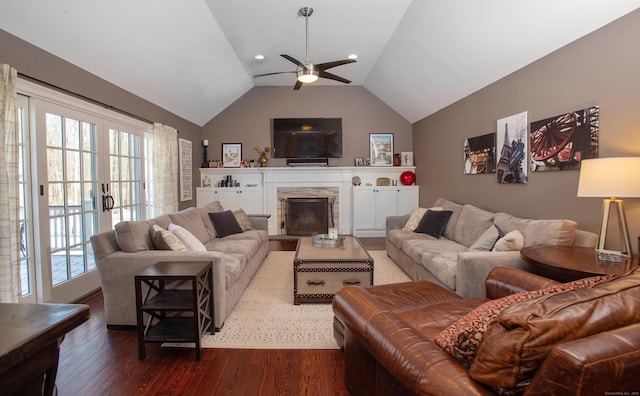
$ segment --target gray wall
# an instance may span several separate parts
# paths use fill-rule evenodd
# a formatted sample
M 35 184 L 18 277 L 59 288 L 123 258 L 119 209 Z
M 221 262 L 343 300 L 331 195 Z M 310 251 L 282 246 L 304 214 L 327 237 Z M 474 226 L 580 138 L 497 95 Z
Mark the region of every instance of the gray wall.
M 199 164 L 202 154 L 200 150 L 201 130 L 199 126 L 188 121 L 87 72 L 0 29 L 0 63 L 8 64 L 24 74 L 98 101 L 118 108 L 130 113 L 151 121 L 169 125 L 179 130 L 179 137 L 193 141 L 193 164 Z M 195 190 L 194 199 L 190 201 L 180 202 L 180 209 L 195 205 Z M 193 180 L 199 180 L 199 172 L 196 165 L 193 174 Z
M 343 124 L 343 159 L 330 159 L 330 166 L 354 166 L 354 157 L 369 157 L 369 133 L 394 133 L 394 152 L 412 151 L 412 127 L 409 122 L 361 86 L 325 86 L 311 85 L 294 92 L 292 87 L 254 87 L 203 127 L 203 139 L 208 139 L 210 144 L 208 152 L 210 159 L 221 159 L 221 143 L 243 143 L 243 157 L 249 160 L 259 158 L 254 146 L 271 146 L 271 118 L 324 117 L 341 117 Z M 269 158 L 268 166 L 285 166 L 285 159 Z
M 420 203 L 425 207 L 441 196 L 462 203 L 468 203 L 494 211 L 504 211 L 518 216 L 536 218 L 568 218 L 576 220 L 580 228 L 596 232 L 599 227 L 602 200 L 595 198 L 577 198 L 578 171 L 530 172 L 528 185 L 497 184 L 495 175 L 463 175 L 463 143 L 465 138 L 495 132 L 497 119 L 528 110 L 528 123 L 595 105 L 600 105 L 599 157 L 640 156 L 640 53 L 637 40 L 640 35 L 640 11 L 636 11 L 582 38 L 522 69 L 414 124 L 414 149 L 417 166 L 417 178 L 421 188 Z M 640 233 L 640 199 L 625 199 L 634 252 L 637 251 L 637 237 Z

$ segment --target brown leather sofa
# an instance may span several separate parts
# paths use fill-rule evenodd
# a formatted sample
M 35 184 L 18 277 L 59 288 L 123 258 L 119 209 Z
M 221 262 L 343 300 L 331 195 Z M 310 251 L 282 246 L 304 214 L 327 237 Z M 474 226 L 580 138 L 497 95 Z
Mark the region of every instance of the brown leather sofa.
M 640 390 L 640 270 L 618 277 L 610 277 L 593 286 L 556 293 L 514 304 L 506 308 L 489 324 L 469 368 L 433 341 L 442 331 L 472 311 L 476 311 L 491 299 L 511 299 L 513 294 L 532 290 L 561 288 L 566 285 L 513 268 L 497 267 L 491 271 L 485 282 L 487 298 L 463 298 L 449 290 L 426 281 L 420 281 L 369 287 L 346 287 L 336 295 L 333 302 L 335 339 L 344 351 L 346 387 L 352 395 L 483 395 L 506 394 L 545 395 L 586 395 L 631 394 Z M 510 383 L 507 379 L 514 376 L 517 383 Z

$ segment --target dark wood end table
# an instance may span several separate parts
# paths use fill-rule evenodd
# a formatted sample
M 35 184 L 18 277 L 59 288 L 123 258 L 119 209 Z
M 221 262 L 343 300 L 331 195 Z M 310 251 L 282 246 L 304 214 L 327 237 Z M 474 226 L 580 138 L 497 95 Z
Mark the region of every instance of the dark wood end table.
M 0 379 L 0 394 L 41 395 L 54 395 L 59 356 L 59 346 L 66 333 L 88 320 L 90 315 L 89 306 L 78 304 L 47 304 L 4 303 L 0 305 Z
M 136 302 L 139 360 L 145 360 L 145 343 L 153 343 L 174 342 L 182 343 L 195 342 L 196 359 L 200 360 L 201 355 L 200 340 L 206 330 L 214 331 L 213 284 L 212 265 L 211 261 L 173 262 L 168 261 L 156 263 L 135 275 Z M 191 284 L 191 288 L 186 290 L 168 288 L 167 284 L 174 281 L 185 281 Z M 145 312 L 149 315 L 146 325 L 143 318 Z M 143 296 L 143 284 L 147 285 L 147 290 Z M 192 316 L 184 316 L 181 314 L 191 312 Z
M 525 269 L 530 272 L 562 282 L 567 282 L 592 276 L 611 274 L 618 275 L 623 274 L 638 266 L 638 258 L 623 258 L 621 262 L 611 262 L 599 260 L 594 248 L 571 246 L 556 246 L 541 245 L 537 246 L 526 247 L 521 250 L 521 256 L 525 263 Z

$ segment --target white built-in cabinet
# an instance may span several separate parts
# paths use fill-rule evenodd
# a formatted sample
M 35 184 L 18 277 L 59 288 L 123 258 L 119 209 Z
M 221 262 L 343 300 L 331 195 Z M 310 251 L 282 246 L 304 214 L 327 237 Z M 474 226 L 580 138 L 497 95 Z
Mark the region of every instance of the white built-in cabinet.
M 280 224 L 283 219 L 281 199 L 278 194 L 281 189 L 331 188 L 338 191 L 337 216 L 338 233 L 360 236 L 385 236 L 386 216 L 408 214 L 418 206 L 419 186 L 403 186 L 399 181 L 401 173 L 407 171 L 415 171 L 415 167 L 277 167 L 255 168 L 200 168 L 200 187 L 196 187 L 196 205 L 201 207 L 213 201 L 219 201 L 226 210 L 242 209 L 249 214 L 269 214 L 268 227 L 269 235 L 277 235 L 282 232 Z M 392 185 L 384 186 L 376 186 L 384 182 Z
M 262 189 L 254 187 L 223 187 L 217 188 L 203 187 L 196 190 L 196 201 L 199 207 L 213 201 L 219 201 L 225 210 L 235 210 L 242 209 L 248 214 L 263 214 L 262 195 Z
M 419 193 L 418 186 L 357 186 L 353 188 L 353 232 L 355 236 L 371 237 L 372 236 L 385 236 L 386 217 L 391 216 L 402 215 L 411 213 L 418 205 Z
M 248 214 L 261 214 L 265 213 L 263 203 L 263 191 L 262 174 L 258 169 L 252 168 L 239 168 L 233 169 L 216 168 L 212 169 L 201 170 L 201 187 L 196 188 L 196 200 L 197 206 L 203 206 L 212 201 L 219 201 L 225 210 L 235 210 L 242 209 Z M 228 177 L 232 183 L 227 183 Z

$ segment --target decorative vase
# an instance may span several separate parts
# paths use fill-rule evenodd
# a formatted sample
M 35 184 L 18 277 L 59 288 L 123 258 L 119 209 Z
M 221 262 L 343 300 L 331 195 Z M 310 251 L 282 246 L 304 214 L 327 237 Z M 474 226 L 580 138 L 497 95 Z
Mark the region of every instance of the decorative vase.
M 408 171 L 404 171 L 400 176 L 400 180 L 403 185 L 412 185 L 414 184 L 416 180 L 416 176 L 414 172 Z
M 261 152 L 261 155 L 259 159 L 260 165 L 262 167 L 266 167 L 267 165 L 268 159 L 265 152 Z
M 393 166 L 400 166 L 401 164 L 401 158 L 400 154 L 394 154 L 393 157 Z

